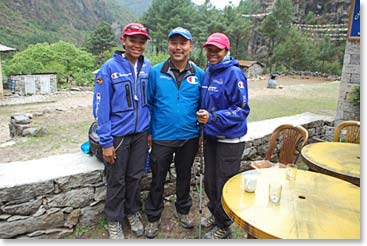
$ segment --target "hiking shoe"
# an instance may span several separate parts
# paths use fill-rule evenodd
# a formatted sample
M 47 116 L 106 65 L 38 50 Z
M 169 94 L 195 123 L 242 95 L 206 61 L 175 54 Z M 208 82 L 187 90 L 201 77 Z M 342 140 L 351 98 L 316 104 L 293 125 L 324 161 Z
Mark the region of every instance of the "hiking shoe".
M 139 212 L 137 212 L 134 214 L 127 215 L 127 218 L 130 225 L 131 231 L 138 237 L 142 236 L 144 232 L 144 228 L 142 223 L 141 220 L 141 216 Z
M 154 222 L 148 222 L 148 223 L 145 229 L 145 236 L 148 238 L 154 238 L 158 235 L 159 231 L 160 223 L 161 223 L 161 219 L 158 220 Z
M 211 228 L 215 226 L 215 219 L 213 215 L 210 216 L 201 220 L 201 226 L 205 228 Z
M 214 227 L 214 228 L 204 235 L 204 239 L 227 239 L 231 238 L 231 231 L 229 227 L 227 228 L 220 228 L 217 226 Z
M 193 221 L 192 217 L 190 213 L 186 214 L 182 214 L 178 212 L 175 209 L 175 215 L 176 217 L 179 221 L 182 227 L 186 229 L 189 229 L 193 228 L 194 224 L 193 226 Z
M 107 227 L 109 234 L 109 238 L 112 239 L 124 239 L 124 236 L 120 222 L 108 222 Z

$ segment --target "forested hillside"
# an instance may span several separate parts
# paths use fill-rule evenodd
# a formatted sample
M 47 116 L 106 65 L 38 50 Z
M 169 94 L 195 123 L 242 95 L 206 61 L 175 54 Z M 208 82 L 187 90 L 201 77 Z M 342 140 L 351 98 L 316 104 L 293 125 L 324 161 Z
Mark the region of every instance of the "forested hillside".
M 82 0 L 16 0 L 12 1 L 6 0 L 0 0 L 0 43 L 22 50 L 30 44 L 45 42 L 53 43 L 62 40 L 81 46 L 85 40 L 86 34 L 94 31 L 99 22 L 106 21 L 116 30 L 120 29 L 126 22 L 137 20 L 143 13 L 149 5 L 152 0 Z

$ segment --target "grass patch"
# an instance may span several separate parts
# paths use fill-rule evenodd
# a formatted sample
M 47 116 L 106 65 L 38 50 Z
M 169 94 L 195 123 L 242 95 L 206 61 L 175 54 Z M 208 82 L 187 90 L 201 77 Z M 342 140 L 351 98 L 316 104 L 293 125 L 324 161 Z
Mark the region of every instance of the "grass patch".
M 280 117 L 288 116 L 309 112 L 322 115 L 335 116 L 337 105 L 337 99 L 319 98 L 316 100 L 303 99 L 299 99 L 283 97 L 269 97 L 265 99 L 252 99 L 250 103 L 251 111 L 248 119 L 250 123 L 251 122 Z
M 306 112 L 310 112 L 316 114 L 331 116 L 335 116 L 337 107 L 339 83 L 326 83 L 321 84 L 302 86 L 292 86 L 288 88 L 286 93 L 278 94 L 282 91 L 274 91 L 274 95 L 261 95 L 255 96 L 249 99 L 251 111 L 249 115 L 248 121 L 251 122 L 299 114 Z M 265 92 L 269 94 L 269 91 Z

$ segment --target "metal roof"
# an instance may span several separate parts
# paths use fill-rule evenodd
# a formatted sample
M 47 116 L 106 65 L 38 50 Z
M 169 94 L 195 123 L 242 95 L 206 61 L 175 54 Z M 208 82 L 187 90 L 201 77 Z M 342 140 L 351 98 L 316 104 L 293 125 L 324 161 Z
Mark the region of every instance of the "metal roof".
M 0 52 L 15 51 L 17 50 L 14 48 L 8 47 L 4 45 L 0 44 Z

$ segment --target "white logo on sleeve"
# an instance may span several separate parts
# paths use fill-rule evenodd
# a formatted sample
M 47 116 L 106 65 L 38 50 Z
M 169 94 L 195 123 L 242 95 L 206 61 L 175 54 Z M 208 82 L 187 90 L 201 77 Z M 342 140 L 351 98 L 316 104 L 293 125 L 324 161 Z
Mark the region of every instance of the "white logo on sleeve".
M 238 86 L 240 89 L 244 89 L 244 83 L 241 81 L 238 82 Z

